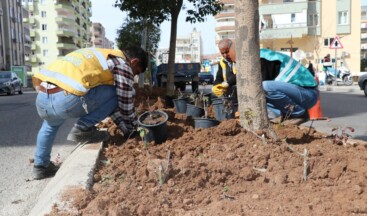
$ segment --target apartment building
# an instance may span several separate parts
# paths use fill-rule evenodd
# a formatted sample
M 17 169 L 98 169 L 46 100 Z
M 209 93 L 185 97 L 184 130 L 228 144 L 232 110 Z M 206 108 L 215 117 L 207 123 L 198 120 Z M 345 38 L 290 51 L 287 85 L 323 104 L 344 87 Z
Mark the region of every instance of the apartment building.
M 175 62 L 178 63 L 192 63 L 196 62 L 201 63 L 202 57 L 202 44 L 201 33 L 196 30 L 196 28 L 194 28 L 192 32 L 188 35 L 184 36 L 177 36 L 176 41 L 176 51 Z M 159 49 L 156 54 L 157 64 L 166 63 L 168 62 L 168 50 L 169 49 L 165 48 L 163 49 Z
M 360 71 L 361 49 L 361 1 L 343 0 L 271 0 L 259 0 L 259 5 L 260 21 L 259 25 L 260 31 L 260 42 L 261 46 L 289 54 L 306 64 L 310 61 L 321 70 L 321 61 L 326 54 L 330 54 L 339 67 L 341 62 L 350 69 L 353 74 L 357 75 Z M 224 12 L 216 15 L 217 24 L 216 31 L 218 40 L 224 38 L 234 38 L 234 29 L 230 28 L 231 23 L 234 27 L 234 0 L 222 0 L 225 5 Z M 331 43 L 337 35 L 344 48 L 334 49 L 330 49 Z
M 0 34 L 0 70 L 11 70 L 11 66 L 24 66 L 25 62 L 24 39 L 24 32 L 22 16 L 22 6 L 20 0 L 2 0 L 1 4 L 0 25 L 1 23 L 0 29 L 1 33 Z
M 26 8 L 22 7 L 23 23 L 24 41 L 24 65 L 26 69 L 26 71 L 32 71 L 31 55 L 32 55 L 31 45 L 32 45 L 30 34 L 29 16 L 29 12 Z
M 91 30 L 91 45 L 92 47 L 103 48 L 112 48 L 114 47 L 114 43 L 107 38 L 106 39 L 105 33 L 105 29 L 101 23 L 92 23 Z
M 361 59 L 367 59 L 367 0 L 362 0 L 361 3 Z
M 23 0 L 23 5 L 29 12 L 29 24 L 31 28 L 30 33 L 32 42 L 31 51 L 32 73 L 37 72 L 41 68 L 55 60 L 59 57 L 67 54 L 77 49 L 87 47 L 90 45 L 90 40 L 91 34 L 90 29 L 91 23 L 90 19 L 91 15 L 91 4 L 90 0 Z

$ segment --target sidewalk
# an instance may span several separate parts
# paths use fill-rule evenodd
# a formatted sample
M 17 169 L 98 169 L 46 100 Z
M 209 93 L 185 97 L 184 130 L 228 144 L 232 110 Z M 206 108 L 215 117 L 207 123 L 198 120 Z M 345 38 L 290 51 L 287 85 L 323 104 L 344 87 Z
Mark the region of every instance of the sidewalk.
M 357 82 L 354 82 L 351 86 L 347 86 L 340 84 L 336 86 L 329 85 L 325 85 L 319 86 L 319 90 L 323 92 L 325 91 L 334 92 L 361 92 L 363 91 L 359 89 L 361 88 L 359 87 Z
M 63 192 L 70 188 L 76 188 L 91 189 L 93 182 L 93 176 L 95 171 L 96 163 L 98 159 L 100 152 L 102 148 L 102 143 L 97 143 L 93 144 L 88 144 L 80 147 L 74 150 L 71 154 L 63 163 L 59 170 L 53 178 L 47 185 L 39 196 L 36 204 L 30 212 L 29 216 L 41 216 L 50 213 L 55 203 L 64 206 L 66 205 L 61 202 L 61 196 Z

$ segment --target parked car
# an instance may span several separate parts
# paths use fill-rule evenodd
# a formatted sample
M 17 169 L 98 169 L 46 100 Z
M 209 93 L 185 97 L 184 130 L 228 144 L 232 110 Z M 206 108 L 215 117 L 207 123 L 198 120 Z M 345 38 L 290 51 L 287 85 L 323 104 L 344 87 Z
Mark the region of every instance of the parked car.
M 199 75 L 199 81 L 201 84 L 205 82 L 205 83 L 209 84 L 213 84 L 214 80 L 214 76 L 209 72 L 200 72 Z
M 200 67 L 201 67 L 200 63 L 175 63 L 174 68 L 174 85 L 182 91 L 185 91 L 187 83 L 191 83 L 192 88 L 192 92 L 194 92 L 198 89 L 199 81 L 198 75 L 200 71 Z M 168 79 L 168 75 L 169 71 L 168 64 L 160 64 L 158 67 L 157 71 L 157 75 L 158 85 L 161 87 L 166 88 Z
M 16 74 L 16 73 L 9 71 L 0 71 L 0 93 L 6 93 L 9 95 L 14 95 L 16 91 L 17 92 L 20 94 L 24 93 L 23 92 L 23 85 L 22 81 Z
M 365 96 L 367 96 L 367 73 L 364 74 L 359 77 L 358 84 L 360 88 L 360 89 L 364 91 Z

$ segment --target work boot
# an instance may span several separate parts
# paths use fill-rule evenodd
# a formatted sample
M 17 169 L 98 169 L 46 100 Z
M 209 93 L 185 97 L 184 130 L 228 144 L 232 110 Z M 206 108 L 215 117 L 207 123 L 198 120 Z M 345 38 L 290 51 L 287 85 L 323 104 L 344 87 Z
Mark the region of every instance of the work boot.
M 308 112 L 306 111 L 303 115 L 296 117 L 290 117 L 289 119 L 285 119 L 283 123 L 285 125 L 300 125 L 308 121 L 309 119 Z
M 68 135 L 67 138 L 68 141 L 71 141 L 77 143 L 82 143 L 86 144 L 89 143 L 93 143 L 105 141 L 108 137 L 108 132 L 106 131 L 98 131 L 96 127 L 92 127 L 87 129 L 82 129 L 77 126 L 79 125 L 75 125 L 71 130 Z
M 46 178 L 54 176 L 60 167 L 55 165 L 53 162 L 50 162 L 48 166 L 46 167 L 39 165 L 34 165 L 32 173 L 33 179 L 35 179 L 37 180 Z

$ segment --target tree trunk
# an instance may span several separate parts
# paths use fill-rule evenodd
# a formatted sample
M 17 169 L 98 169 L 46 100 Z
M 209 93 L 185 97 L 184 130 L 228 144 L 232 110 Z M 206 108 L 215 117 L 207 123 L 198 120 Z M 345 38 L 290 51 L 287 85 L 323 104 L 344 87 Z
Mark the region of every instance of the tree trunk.
M 275 134 L 270 127 L 267 115 L 267 111 L 265 95 L 262 86 L 262 75 L 261 75 L 259 31 L 259 13 L 258 9 L 259 5 L 258 1 L 252 1 L 235 0 L 236 40 L 236 50 L 237 84 L 239 108 L 240 122 L 244 128 L 255 132 L 260 130 L 267 132 L 271 138 L 276 139 Z
M 177 26 L 178 18 L 183 2 L 183 0 L 178 0 L 176 6 L 172 7 L 171 14 L 171 30 L 170 41 L 169 54 L 168 65 L 169 69 L 168 76 L 166 94 L 168 96 L 173 96 L 174 94 L 174 76 L 175 56 L 176 46 L 177 30 Z

